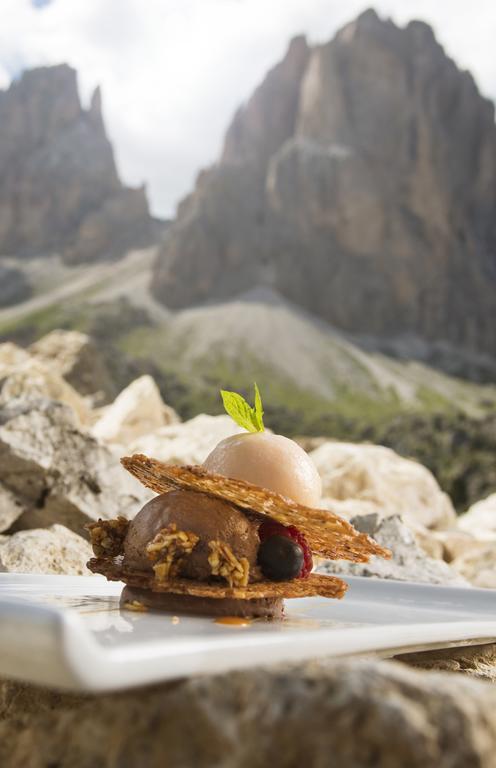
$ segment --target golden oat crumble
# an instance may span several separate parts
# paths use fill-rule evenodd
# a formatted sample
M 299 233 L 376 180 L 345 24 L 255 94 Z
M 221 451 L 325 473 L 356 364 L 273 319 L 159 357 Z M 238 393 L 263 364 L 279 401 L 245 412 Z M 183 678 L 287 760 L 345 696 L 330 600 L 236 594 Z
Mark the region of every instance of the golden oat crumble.
M 208 543 L 211 551 L 208 557 L 208 561 L 211 567 L 212 575 L 223 577 L 228 583 L 230 587 L 243 587 L 248 584 L 249 576 L 249 562 L 247 558 L 237 558 L 229 545 L 219 540 L 214 540 Z
M 199 539 L 197 535 L 192 532 L 178 531 L 175 523 L 173 523 L 161 530 L 147 546 L 146 549 L 148 557 L 152 562 L 157 561 L 153 567 L 157 581 L 163 582 L 178 575 L 180 568 L 183 563 L 185 556 L 191 554 Z
M 124 540 L 126 536 L 129 524 L 129 520 L 122 516 L 120 516 L 115 519 L 105 520 L 100 519 L 96 522 L 85 525 L 90 535 L 90 540 L 94 553 L 98 557 L 114 557 L 122 553 Z

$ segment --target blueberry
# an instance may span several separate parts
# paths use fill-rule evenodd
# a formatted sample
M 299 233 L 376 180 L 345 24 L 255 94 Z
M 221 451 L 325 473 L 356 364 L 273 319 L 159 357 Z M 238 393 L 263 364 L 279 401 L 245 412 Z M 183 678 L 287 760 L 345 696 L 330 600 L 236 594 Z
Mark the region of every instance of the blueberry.
M 302 570 L 304 562 L 304 555 L 303 548 L 295 541 L 286 536 L 276 535 L 272 535 L 260 544 L 258 555 L 258 562 L 265 577 L 271 580 L 278 581 L 290 580 L 299 576 Z

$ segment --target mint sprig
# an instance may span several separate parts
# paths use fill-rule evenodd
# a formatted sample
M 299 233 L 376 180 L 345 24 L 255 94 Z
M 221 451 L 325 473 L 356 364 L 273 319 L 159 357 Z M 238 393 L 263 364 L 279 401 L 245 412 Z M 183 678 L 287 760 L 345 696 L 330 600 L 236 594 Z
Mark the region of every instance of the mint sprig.
M 224 407 L 228 415 L 241 427 L 252 433 L 263 432 L 265 428 L 263 421 L 263 406 L 259 390 L 256 383 L 254 383 L 255 397 L 255 403 L 253 408 L 239 393 L 223 390 L 220 391 Z

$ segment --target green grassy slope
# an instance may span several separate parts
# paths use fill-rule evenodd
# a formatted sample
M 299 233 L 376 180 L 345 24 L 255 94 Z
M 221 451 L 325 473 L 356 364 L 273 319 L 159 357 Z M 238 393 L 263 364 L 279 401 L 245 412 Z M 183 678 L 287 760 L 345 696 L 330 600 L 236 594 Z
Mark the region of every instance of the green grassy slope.
M 190 309 L 172 315 L 151 301 L 148 290 L 153 253 L 136 253 L 116 264 L 73 272 L 52 263 L 50 280 L 39 263 L 32 265 L 38 288 L 32 300 L 0 312 L 0 339 L 27 344 L 55 328 L 77 329 L 91 334 L 108 356 L 118 389 L 143 371 L 155 376 L 165 399 L 186 419 L 200 412 L 220 413 L 219 387 L 231 388 L 252 397 L 252 381 L 257 380 L 263 394 L 267 425 L 287 435 L 323 436 L 354 441 L 366 440 L 388 445 L 404 455 L 412 456 L 430 467 L 460 510 L 496 488 L 494 457 L 496 450 L 496 386 L 470 383 L 444 374 L 425 365 L 365 351 L 352 340 L 268 294 L 227 304 Z

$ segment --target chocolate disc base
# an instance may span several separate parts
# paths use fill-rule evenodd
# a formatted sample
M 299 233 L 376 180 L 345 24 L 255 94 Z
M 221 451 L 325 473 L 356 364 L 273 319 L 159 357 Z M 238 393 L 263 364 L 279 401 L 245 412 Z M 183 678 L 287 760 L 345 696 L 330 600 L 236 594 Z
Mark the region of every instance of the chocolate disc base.
M 126 586 L 121 593 L 120 605 L 124 608 L 128 604 L 136 601 L 147 608 L 165 612 L 216 617 L 223 616 L 229 616 L 247 618 L 267 618 L 282 619 L 284 610 L 283 599 L 279 597 L 275 598 L 242 599 L 226 598 L 210 598 L 170 593 L 159 593 L 148 590 Z

